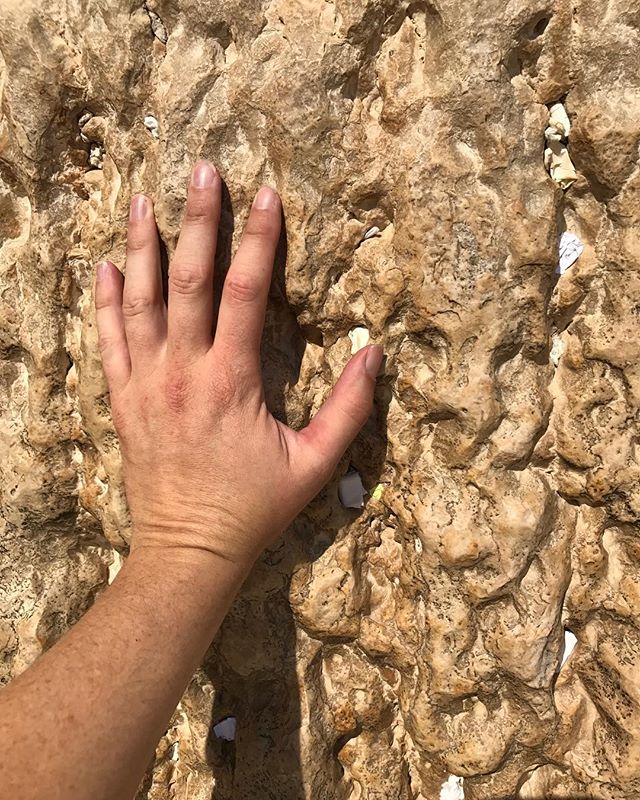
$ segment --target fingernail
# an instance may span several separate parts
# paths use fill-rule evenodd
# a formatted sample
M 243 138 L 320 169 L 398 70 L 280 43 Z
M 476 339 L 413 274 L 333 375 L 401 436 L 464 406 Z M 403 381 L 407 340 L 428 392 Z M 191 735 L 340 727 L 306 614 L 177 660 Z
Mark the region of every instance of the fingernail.
M 384 353 L 383 352 L 383 348 L 379 345 L 372 345 L 367 348 L 367 353 L 365 357 L 365 370 L 370 377 L 375 380 L 378 374 L 382 361 Z
M 137 195 L 132 198 L 130 208 L 130 219 L 134 221 L 139 221 L 145 218 L 147 207 L 147 198 L 143 195 Z
M 96 281 L 100 282 L 106 278 L 108 274 L 109 270 L 109 264 L 105 261 L 100 261 L 96 266 Z
M 274 190 L 267 186 L 263 186 L 258 192 L 254 200 L 253 207 L 259 210 L 267 210 L 275 206 L 277 199 L 277 195 Z
M 212 186 L 216 175 L 216 170 L 210 162 L 202 161 L 195 166 L 192 175 L 192 186 L 199 188 L 206 188 Z

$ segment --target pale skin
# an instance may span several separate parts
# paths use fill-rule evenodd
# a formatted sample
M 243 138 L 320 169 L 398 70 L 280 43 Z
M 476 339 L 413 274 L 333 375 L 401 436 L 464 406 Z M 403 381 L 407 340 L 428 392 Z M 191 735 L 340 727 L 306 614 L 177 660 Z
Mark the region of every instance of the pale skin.
M 266 186 L 258 192 L 224 285 L 214 332 L 213 268 L 221 201 L 221 178 L 210 162 L 199 162 L 193 170 L 180 237 L 170 269 L 168 305 L 163 300 L 158 237 L 151 198 L 138 194 L 131 201 L 125 276 L 109 261 L 97 265 L 95 304 L 103 368 L 108 382 L 113 419 L 121 445 L 127 497 L 133 525 L 132 552 L 111 586 L 65 636 L 0 693 L 0 795 L 15 800 L 128 800 L 133 797 L 156 746 L 184 690 L 254 562 L 327 482 L 344 452 L 371 412 L 376 376 L 383 356 L 379 346 L 369 346 L 352 357 L 327 401 L 305 429 L 296 432 L 273 418 L 266 406 L 260 369 L 260 343 L 281 217 L 279 196 Z

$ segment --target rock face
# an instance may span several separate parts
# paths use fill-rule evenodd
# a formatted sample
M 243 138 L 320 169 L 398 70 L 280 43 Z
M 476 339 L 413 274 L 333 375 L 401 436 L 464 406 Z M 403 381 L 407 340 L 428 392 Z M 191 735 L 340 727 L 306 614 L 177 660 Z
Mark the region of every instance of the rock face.
M 189 168 L 199 155 L 217 163 L 228 187 L 218 272 L 222 273 L 259 183 L 274 184 L 284 200 L 288 258 L 277 265 L 265 337 L 264 370 L 271 406 L 293 426 L 304 426 L 349 358 L 353 328 L 365 328 L 388 354 L 373 416 L 327 488 L 256 567 L 161 742 L 139 798 L 330 800 L 640 798 L 640 500 L 638 455 L 640 267 L 640 5 L 634 0 L 150 0 L 49 0 L 36 4 L 5 0 L 0 15 L 0 443 L 2 570 L 0 643 L 4 680 L 21 671 L 85 611 L 125 558 L 130 529 L 92 309 L 92 264 L 106 254 L 123 268 L 127 205 L 134 190 L 153 195 L 167 256 L 175 246 Z M 572 127 L 555 138 L 559 169 L 576 168 L 565 192 L 544 168 L 550 107 L 562 103 Z M 357 468 L 369 494 L 362 512 L 342 508 L 337 483 L 350 466 Z M 583 241 L 584 253 L 562 276 L 556 274 L 559 235 L 567 230 Z M 238 723 L 234 741 L 217 736 L 212 726 L 231 715 Z M 575 651 L 563 658 L 566 630 L 578 637 Z

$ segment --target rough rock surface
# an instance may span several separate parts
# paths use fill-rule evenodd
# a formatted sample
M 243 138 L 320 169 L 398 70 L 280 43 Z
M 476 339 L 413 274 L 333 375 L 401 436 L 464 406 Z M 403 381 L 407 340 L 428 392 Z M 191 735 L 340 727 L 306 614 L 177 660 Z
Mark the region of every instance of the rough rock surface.
M 640 797 L 640 502 L 638 454 L 640 267 L 640 6 L 636 0 L 242 0 L 44 0 L 38 4 L 5 0 L 0 13 L 0 443 L 2 571 L 0 645 L 4 680 L 20 672 L 86 610 L 126 556 L 129 524 L 92 310 L 92 265 L 104 254 L 123 265 L 126 208 L 132 191 L 152 194 L 167 255 L 174 249 L 189 167 L 198 155 L 216 161 L 228 185 L 219 271 L 223 272 L 257 186 L 270 181 L 282 194 L 287 224 L 287 259 L 278 264 L 265 338 L 264 365 L 271 405 L 294 426 L 304 425 L 349 357 L 351 329 L 364 326 L 388 353 L 373 417 L 341 466 L 358 468 L 370 496 L 360 514 L 340 507 L 336 479 L 257 565 L 158 749 L 139 798 L 330 800 L 465 797 L 470 800 Z M 544 169 L 543 153 L 550 106 L 560 100 L 572 123 L 567 147 L 578 178 L 564 193 Z M 556 274 L 559 235 L 566 229 L 581 238 L 585 252 L 564 275 Z M 239 721 L 235 742 L 215 737 L 212 725 L 231 714 Z M 578 646 L 563 664 L 564 629 L 574 632 Z

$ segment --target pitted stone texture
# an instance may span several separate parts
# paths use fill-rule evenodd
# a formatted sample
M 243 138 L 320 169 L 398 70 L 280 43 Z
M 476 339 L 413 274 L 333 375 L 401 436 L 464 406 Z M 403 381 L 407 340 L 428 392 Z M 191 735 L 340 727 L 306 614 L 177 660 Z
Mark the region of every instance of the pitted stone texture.
M 349 330 L 363 326 L 388 354 L 373 415 L 332 482 L 256 567 L 182 701 L 138 797 L 143 798 L 432 800 L 451 775 L 461 777 L 468 800 L 587 797 L 609 800 L 640 796 L 639 491 L 638 487 L 640 135 L 639 10 L 631 0 L 437 0 L 433 3 L 391 0 L 50 2 L 6 3 L 0 13 L 0 356 L 4 675 L 17 674 L 81 614 L 119 566 L 130 536 L 118 451 L 98 352 L 92 302 L 92 264 L 106 254 L 123 268 L 127 207 L 133 191 L 152 195 L 167 256 L 175 247 L 189 168 L 198 156 L 212 158 L 228 184 L 217 273 L 223 273 L 257 187 L 267 181 L 282 195 L 287 226 L 286 267 L 281 252 L 273 285 L 263 356 L 268 397 L 275 412 L 298 428 L 316 410 L 350 355 Z M 562 100 L 572 122 L 568 148 L 579 178 L 566 194 L 552 183 L 542 161 L 549 105 Z M 360 514 L 340 507 L 336 481 L 353 464 L 372 496 Z M 576 233 L 586 250 L 564 276 L 555 275 L 559 234 Z M 236 742 L 223 742 L 209 730 L 228 714 L 239 720 Z M 561 668 L 565 626 L 577 636 L 578 646 Z

